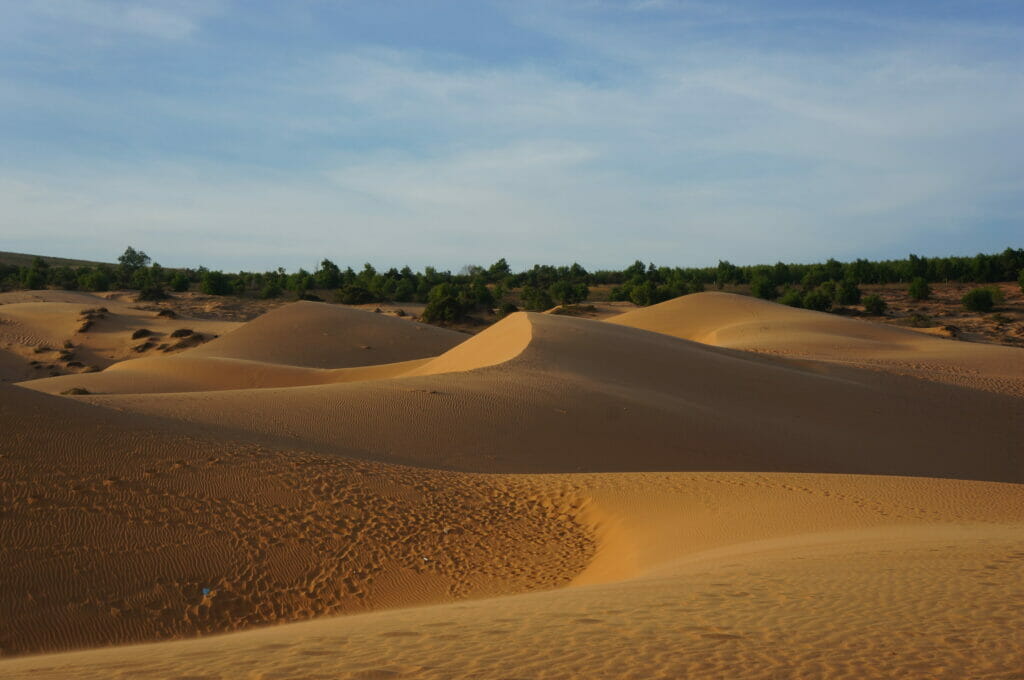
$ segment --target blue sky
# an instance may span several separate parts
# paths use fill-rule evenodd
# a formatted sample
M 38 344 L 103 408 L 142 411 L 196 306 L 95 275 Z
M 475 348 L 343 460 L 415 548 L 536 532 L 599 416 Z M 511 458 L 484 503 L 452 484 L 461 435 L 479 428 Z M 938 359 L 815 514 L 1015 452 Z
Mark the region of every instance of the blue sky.
M 322 256 L 350 265 L 459 267 L 506 257 L 514 267 L 578 261 L 589 268 L 621 267 L 637 259 L 671 265 L 712 265 L 722 258 L 738 263 L 965 254 L 1024 246 L 1024 8 L 1020 2 L 690 2 L 686 1 L 440 2 L 0 0 L 0 249 L 110 260 L 131 243 L 167 266 L 205 265 L 225 269 L 314 266 Z

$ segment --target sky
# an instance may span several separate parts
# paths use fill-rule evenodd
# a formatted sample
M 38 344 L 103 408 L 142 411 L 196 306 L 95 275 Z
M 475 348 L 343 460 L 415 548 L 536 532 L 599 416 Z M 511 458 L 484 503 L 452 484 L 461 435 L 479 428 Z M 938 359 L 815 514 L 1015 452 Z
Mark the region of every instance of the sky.
M 225 270 L 313 267 L 325 257 L 343 265 L 460 267 L 506 259 L 517 270 L 539 263 L 620 269 L 637 259 L 673 266 L 713 266 L 720 258 L 741 264 L 995 252 L 1024 242 L 1024 2 L 803 1 L 745 2 L 668 0 L 462 1 L 0 0 L 0 250 L 112 261 L 130 244 L 165 266 L 206 266 Z

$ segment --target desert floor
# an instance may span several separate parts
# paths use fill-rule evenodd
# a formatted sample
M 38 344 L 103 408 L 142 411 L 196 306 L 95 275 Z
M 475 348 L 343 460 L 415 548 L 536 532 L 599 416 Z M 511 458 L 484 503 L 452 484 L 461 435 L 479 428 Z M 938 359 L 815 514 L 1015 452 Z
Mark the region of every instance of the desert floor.
M 391 309 L 363 310 L 312 302 L 222 309 L 194 297 L 163 314 L 119 296 L 40 291 L 0 295 L 0 375 L 0 419 L 0 654 L 4 678 L 556 678 L 1023 677 L 1024 639 L 1024 348 L 946 338 L 992 339 L 962 319 L 955 334 L 800 310 L 723 292 L 699 293 L 643 309 L 600 302 L 582 316 L 516 313 L 471 335 L 415 322 Z

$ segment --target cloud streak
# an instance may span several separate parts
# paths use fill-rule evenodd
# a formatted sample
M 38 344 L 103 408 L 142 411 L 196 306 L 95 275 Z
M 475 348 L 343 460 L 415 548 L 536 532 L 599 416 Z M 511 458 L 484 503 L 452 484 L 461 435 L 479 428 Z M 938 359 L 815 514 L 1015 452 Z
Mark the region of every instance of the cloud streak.
M 192 40 L 203 57 L 173 75 L 180 88 L 168 94 L 146 86 L 101 91 L 23 72 L 0 73 L 0 98 L 18 104 L 0 117 L 9 151 L 0 161 L 0 200 L 11 209 L 0 220 L 6 237 L 32 251 L 45 248 L 41 238 L 63 238 L 67 254 L 101 256 L 131 242 L 175 265 L 208 260 L 211 266 L 311 265 L 322 255 L 353 263 L 459 266 L 507 257 L 517 266 L 578 260 L 591 267 L 620 266 L 636 257 L 683 265 L 713 264 L 719 257 L 741 262 L 896 256 L 911 250 L 939 254 L 965 248 L 991 250 L 1018 244 L 1024 174 L 1018 162 L 1024 122 L 1024 82 L 1014 52 L 992 54 L 982 43 L 1007 29 L 980 16 L 946 44 L 922 37 L 921 22 L 887 32 L 885 41 L 863 28 L 878 17 L 840 12 L 830 19 L 792 7 L 772 13 L 742 8 L 724 13 L 705 5 L 665 3 L 632 7 L 634 19 L 620 19 L 621 7 L 587 3 L 553 16 L 533 6 L 502 19 L 561 43 L 565 58 L 504 60 L 393 44 L 270 45 L 271 57 L 223 70 L 200 68 L 234 46 L 199 14 L 187 12 L 188 30 L 161 29 L 164 40 Z M 784 48 L 787 26 L 809 22 L 845 36 L 843 50 L 801 41 Z M 64 137 L 73 110 L 82 112 L 80 139 Z M 102 25 L 124 21 L 122 4 L 99 13 Z M 191 245 L 181 234 L 217 234 L 216 241 Z M 754 32 L 749 45 L 733 39 L 738 29 Z

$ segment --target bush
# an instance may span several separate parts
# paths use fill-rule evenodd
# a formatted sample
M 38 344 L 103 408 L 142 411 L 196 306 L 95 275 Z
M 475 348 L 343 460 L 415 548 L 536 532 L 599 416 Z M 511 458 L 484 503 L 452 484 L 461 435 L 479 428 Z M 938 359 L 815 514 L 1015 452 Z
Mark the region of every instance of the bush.
M 768 300 L 773 300 L 779 295 L 775 283 L 765 276 L 761 275 L 757 275 L 751 281 L 750 285 L 751 293 L 756 297 Z
M 169 285 L 174 292 L 186 292 L 189 288 L 190 282 L 188 276 L 182 272 L 177 272 L 171 279 Z
M 260 297 L 263 299 L 271 299 L 279 297 L 283 293 L 281 286 L 274 282 L 270 282 L 263 287 L 260 293 Z
M 550 295 L 546 290 L 527 285 L 522 288 L 521 294 L 521 298 L 525 308 L 532 311 L 543 311 L 549 309 L 555 305 Z
M 803 307 L 806 309 L 818 311 L 828 311 L 832 305 L 832 295 L 829 295 L 829 291 L 822 285 L 815 289 L 804 294 L 801 302 Z
M 203 276 L 200 285 L 200 289 L 204 294 L 221 296 L 230 294 L 234 291 L 229 279 L 223 272 L 217 271 L 206 271 Z
M 928 283 L 922 276 L 914 278 L 909 287 L 908 291 L 912 299 L 917 300 L 926 300 L 930 298 L 932 292 Z
M 588 287 L 585 283 L 575 284 L 563 280 L 555 283 L 550 286 L 548 290 L 549 296 L 557 303 L 563 305 L 570 305 L 585 301 L 589 295 L 589 291 Z
M 1018 282 L 1022 292 L 1024 292 L 1024 269 L 1021 269 L 1018 279 Z
M 343 304 L 353 305 L 366 304 L 377 301 L 374 295 L 363 285 L 356 283 L 352 283 L 344 286 L 338 290 L 335 297 L 337 301 Z
M 991 288 L 985 287 L 981 287 L 973 289 L 964 295 L 961 300 L 963 307 L 969 311 L 982 312 L 990 312 L 995 305 L 997 299 Z
M 84 274 L 79 277 L 79 287 L 82 289 L 97 292 L 101 292 L 109 290 L 110 282 L 110 277 L 108 273 L 105 269 L 97 268 Z
M 836 286 L 834 298 L 835 302 L 841 305 L 855 305 L 860 302 L 862 294 L 858 286 L 851 280 L 845 279 Z
M 428 296 L 428 302 L 421 316 L 422 320 L 431 323 L 451 323 L 462 319 L 468 310 L 459 298 L 458 291 L 452 284 L 442 283 L 432 288 Z
M 496 312 L 497 319 L 502 319 L 509 315 L 519 311 L 515 304 L 509 302 L 505 302 L 498 306 Z
M 864 297 L 862 301 L 866 312 L 872 315 L 879 316 L 884 314 L 887 308 L 887 303 L 879 296 L 874 294 Z
M 779 299 L 778 301 L 782 304 L 793 307 L 802 307 L 802 293 L 797 289 L 791 288 L 787 288 Z
M 148 282 L 141 288 L 137 299 L 140 301 L 160 301 L 168 298 L 168 295 L 161 284 L 154 282 Z

